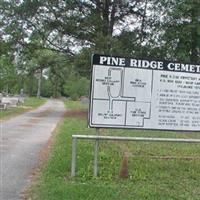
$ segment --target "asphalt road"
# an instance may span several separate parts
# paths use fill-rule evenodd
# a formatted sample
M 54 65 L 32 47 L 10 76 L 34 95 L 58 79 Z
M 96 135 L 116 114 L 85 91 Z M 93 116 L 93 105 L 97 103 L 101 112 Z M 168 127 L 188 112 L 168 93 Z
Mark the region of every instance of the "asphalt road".
M 0 200 L 18 200 L 22 198 L 22 194 L 24 190 L 30 183 L 31 175 L 38 164 L 40 151 L 45 147 L 45 145 L 50 137 L 52 132 L 61 118 L 65 111 L 63 102 L 56 100 L 50 100 L 42 106 L 37 109 L 23 114 L 3 122 L 1 122 L 0 153 L 0 175 L 1 173 L 0 182 Z

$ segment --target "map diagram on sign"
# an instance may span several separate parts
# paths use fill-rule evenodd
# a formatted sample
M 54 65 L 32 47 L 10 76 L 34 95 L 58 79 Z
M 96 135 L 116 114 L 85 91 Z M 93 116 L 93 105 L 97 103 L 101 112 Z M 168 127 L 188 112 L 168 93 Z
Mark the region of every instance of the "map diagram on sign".
M 93 75 L 91 95 L 91 120 L 91 125 L 98 125 L 123 126 L 140 127 L 144 127 L 145 120 L 149 119 L 151 114 L 152 80 L 153 73 L 152 70 L 145 70 L 145 74 L 143 69 L 137 70 L 139 69 L 120 67 L 116 67 L 100 65 L 93 65 Z

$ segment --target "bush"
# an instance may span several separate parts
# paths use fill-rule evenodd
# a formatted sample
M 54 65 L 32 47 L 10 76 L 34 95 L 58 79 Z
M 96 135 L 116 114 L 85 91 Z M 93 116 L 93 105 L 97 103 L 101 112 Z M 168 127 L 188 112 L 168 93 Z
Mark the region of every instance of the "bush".
M 72 77 L 66 81 L 66 84 L 64 86 L 64 90 L 66 95 L 72 98 L 72 100 L 77 100 L 79 97 L 84 96 L 88 96 L 89 86 L 89 80 L 87 78 L 83 77 L 76 77 L 74 76 Z

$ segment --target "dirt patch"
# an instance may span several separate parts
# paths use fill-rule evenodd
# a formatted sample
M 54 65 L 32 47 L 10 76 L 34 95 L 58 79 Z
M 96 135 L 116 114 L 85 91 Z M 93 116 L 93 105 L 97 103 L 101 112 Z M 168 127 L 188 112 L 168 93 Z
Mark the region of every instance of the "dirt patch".
M 44 117 L 48 115 L 52 110 L 53 109 L 49 109 L 45 110 L 39 113 L 36 117 Z
M 27 122 L 29 123 L 23 124 L 22 123 L 21 127 L 31 127 L 36 124 L 40 122 L 42 117 L 44 118 L 44 117 L 48 115 L 48 113 L 52 111 L 52 109 L 48 109 L 44 111 L 43 111 L 36 116 L 37 117 L 32 118 Z
M 42 120 L 39 118 L 34 118 L 30 120 L 25 124 L 19 125 L 22 127 L 31 127 L 40 122 Z
M 74 111 L 68 111 L 64 114 L 64 118 L 68 117 L 77 118 L 81 118 L 86 119 L 88 115 L 88 111 L 86 110 L 76 110 Z
M 57 127 L 52 134 L 52 135 L 45 146 L 40 152 L 38 158 L 38 164 L 36 168 L 34 169 L 33 170 L 29 177 L 30 181 L 31 184 L 29 185 L 21 195 L 21 199 L 24 200 L 31 200 L 31 187 L 35 184 L 36 184 L 40 177 L 41 171 L 43 167 L 48 159 L 51 149 L 55 141 L 55 136 L 57 131 Z
M 39 155 L 39 162 L 42 163 L 48 159 L 51 148 L 53 145 L 55 141 L 54 139 L 54 135 L 52 135 L 52 136 L 48 141 L 44 148 L 43 147 L 43 151 L 42 149 Z
M 24 200 L 31 200 L 31 187 L 35 184 L 36 184 L 39 179 L 41 172 L 42 169 L 48 159 L 51 149 L 52 145 L 53 145 L 55 140 L 54 139 L 54 135 L 52 135 L 50 139 L 48 141 L 44 148 L 40 151 L 38 159 L 38 166 L 34 169 L 29 177 L 30 181 L 30 185 L 27 186 L 24 192 L 21 193 L 21 199 Z
M 35 124 L 40 122 L 42 120 L 39 118 L 34 118 L 30 120 L 29 119 L 29 123 Z
M 136 158 L 150 159 L 155 160 L 153 159 L 162 160 L 185 160 L 189 161 L 194 160 L 199 160 L 200 158 L 199 156 L 166 156 L 168 155 L 164 156 L 149 156 L 137 155 L 129 154 L 129 157 Z
M 21 127 L 28 127 L 28 128 L 33 126 L 33 124 L 27 123 L 28 124 L 23 124 L 19 126 Z

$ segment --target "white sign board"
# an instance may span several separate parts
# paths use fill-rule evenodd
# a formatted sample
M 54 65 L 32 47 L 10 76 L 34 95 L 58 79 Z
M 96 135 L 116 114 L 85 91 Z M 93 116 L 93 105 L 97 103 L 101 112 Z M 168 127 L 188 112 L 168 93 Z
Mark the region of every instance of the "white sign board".
M 200 131 L 200 65 L 178 63 L 166 61 L 143 60 L 130 58 L 103 56 L 105 55 L 93 55 L 92 64 L 93 64 L 91 86 L 90 108 L 89 119 L 89 127 L 96 127 L 125 128 L 148 129 L 172 130 L 185 131 Z

